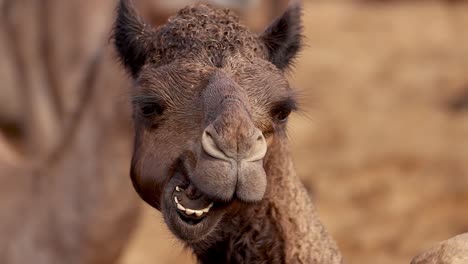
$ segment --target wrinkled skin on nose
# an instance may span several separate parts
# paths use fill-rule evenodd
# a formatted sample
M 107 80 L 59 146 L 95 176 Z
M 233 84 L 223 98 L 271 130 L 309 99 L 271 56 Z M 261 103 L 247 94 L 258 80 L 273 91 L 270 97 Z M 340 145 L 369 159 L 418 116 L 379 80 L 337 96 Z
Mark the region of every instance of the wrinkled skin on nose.
M 263 159 L 267 150 L 266 142 L 262 133 L 254 124 L 251 118 L 251 108 L 245 91 L 223 72 L 219 70 L 213 74 L 207 87 L 202 94 L 205 114 L 204 120 L 205 128 L 201 137 L 201 141 L 197 164 L 191 180 L 201 191 L 213 199 L 227 201 L 237 198 L 246 202 L 254 202 L 262 199 L 266 189 L 266 176 L 263 166 Z

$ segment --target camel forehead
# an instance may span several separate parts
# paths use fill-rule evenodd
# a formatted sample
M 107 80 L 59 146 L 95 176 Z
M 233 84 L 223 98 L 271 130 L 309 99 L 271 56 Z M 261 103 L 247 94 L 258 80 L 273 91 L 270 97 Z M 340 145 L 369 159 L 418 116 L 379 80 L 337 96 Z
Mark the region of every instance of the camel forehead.
M 196 4 L 198 5 L 189 6 L 181 10 L 166 23 L 158 28 L 155 43 L 156 54 L 155 63 L 160 65 L 169 63 L 175 59 L 190 56 L 203 56 L 211 58 L 213 57 L 217 58 L 230 56 L 234 54 L 239 54 L 246 58 L 253 59 L 254 57 L 265 58 L 266 50 L 263 44 L 259 40 L 257 36 L 249 31 L 246 26 L 241 25 L 238 18 L 232 11 L 225 9 L 221 10 L 204 4 Z

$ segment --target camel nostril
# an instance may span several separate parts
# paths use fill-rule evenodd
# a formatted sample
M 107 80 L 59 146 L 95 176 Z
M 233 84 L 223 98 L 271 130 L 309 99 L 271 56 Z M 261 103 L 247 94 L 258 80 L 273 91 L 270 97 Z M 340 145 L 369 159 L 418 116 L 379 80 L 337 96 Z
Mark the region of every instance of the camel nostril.
M 257 131 L 258 132 L 258 136 L 257 136 L 255 141 L 253 144 L 251 149 L 249 153 L 244 159 L 246 161 L 257 161 L 263 159 L 265 155 L 267 150 L 267 146 L 265 138 L 261 132 Z
M 209 127 L 204 130 L 201 141 L 201 143 L 203 150 L 209 155 L 214 158 L 220 159 L 223 160 L 229 160 L 229 158 L 220 148 L 217 143 L 215 137 L 211 134 L 213 133 L 209 131 L 210 127 Z
M 205 133 L 207 134 L 205 135 L 209 138 L 208 139 L 214 142 L 214 139 L 210 132 L 205 130 L 204 134 Z

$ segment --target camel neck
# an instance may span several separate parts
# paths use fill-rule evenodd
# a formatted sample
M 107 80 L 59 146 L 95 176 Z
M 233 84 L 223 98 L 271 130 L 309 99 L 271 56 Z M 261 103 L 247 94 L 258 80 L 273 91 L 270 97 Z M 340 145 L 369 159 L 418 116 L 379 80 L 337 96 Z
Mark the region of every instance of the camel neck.
M 284 241 L 285 263 L 300 263 L 335 264 L 342 263 L 342 259 L 336 244 L 320 221 L 317 212 L 309 194 L 298 177 L 295 170 L 289 151 L 288 142 L 284 139 L 272 145 L 270 155 L 265 166 L 268 175 L 271 179 L 269 183 L 269 190 L 265 199 L 268 200 L 270 205 L 276 213 L 273 217 L 278 225 L 282 237 Z
M 268 179 L 268 187 L 264 200 L 260 203 L 247 206 L 243 204 L 237 214 L 226 216 L 225 223 L 211 243 L 197 244 L 193 248 L 198 258 L 201 263 L 317 263 L 336 264 L 341 263 L 341 258 L 336 245 L 320 222 L 315 209 L 307 192 L 296 175 L 286 142 L 278 142 L 272 144 L 266 158 L 265 167 Z

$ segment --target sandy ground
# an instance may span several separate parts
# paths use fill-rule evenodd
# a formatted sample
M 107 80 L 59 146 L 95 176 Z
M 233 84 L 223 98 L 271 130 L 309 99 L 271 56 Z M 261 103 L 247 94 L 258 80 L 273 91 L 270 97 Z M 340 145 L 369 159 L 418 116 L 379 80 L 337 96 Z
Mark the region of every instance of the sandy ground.
M 468 97 L 468 5 L 417 4 L 379 5 L 363 5 L 331 1 L 307 4 L 305 12 L 305 33 L 308 45 L 304 50 L 290 81 L 301 91 L 302 112 L 296 115 L 291 122 L 290 133 L 298 173 L 310 189 L 323 221 L 339 244 L 347 263 L 364 264 L 409 263 L 412 256 L 436 242 L 468 230 L 468 103 L 463 103 L 462 96 Z M 193 263 L 192 258 L 168 232 L 158 212 L 145 206 L 139 227 L 120 264 Z

